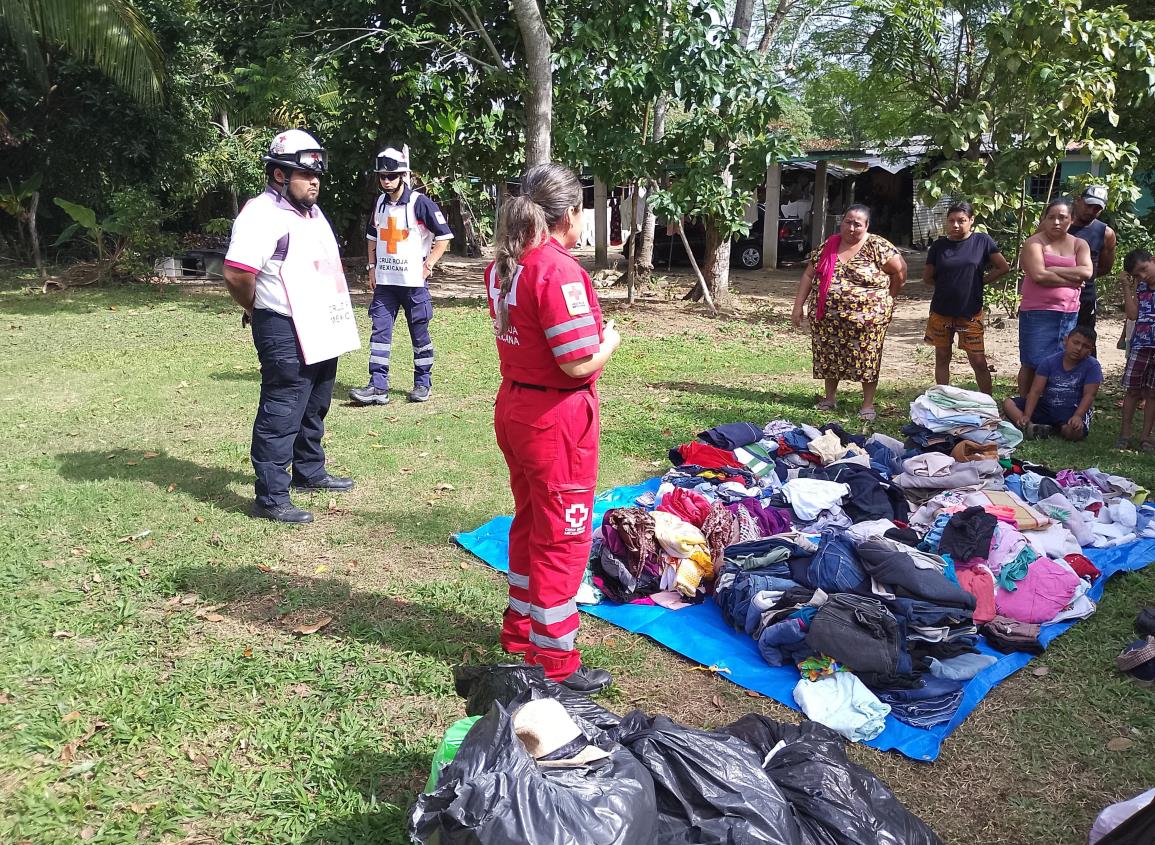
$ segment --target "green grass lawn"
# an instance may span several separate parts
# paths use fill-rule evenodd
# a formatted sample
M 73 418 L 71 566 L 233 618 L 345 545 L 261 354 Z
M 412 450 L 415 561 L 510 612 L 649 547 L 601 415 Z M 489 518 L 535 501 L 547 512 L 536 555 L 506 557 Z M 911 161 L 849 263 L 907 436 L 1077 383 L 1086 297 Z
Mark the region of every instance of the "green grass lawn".
M 252 492 L 247 443 L 260 380 L 253 350 L 236 308 L 220 293 L 134 286 L 39 295 L 11 277 L 0 286 L 0 682 L 0 843 L 403 843 L 406 813 L 443 731 L 464 712 L 452 689 L 451 667 L 462 660 L 495 662 L 504 582 L 448 540 L 511 508 L 503 461 L 493 441 L 490 416 L 498 379 L 489 322 L 476 298 L 437 301 L 433 331 L 438 350 L 434 402 L 351 409 L 342 397 L 366 378 L 367 350 L 342 358 L 326 442 L 332 470 L 358 479 L 350 495 L 299 499 L 317 512 L 314 526 L 293 529 L 247 518 Z M 1155 785 L 1155 699 L 1111 669 L 1139 607 L 1155 603 L 1155 574 L 1148 572 L 1113 581 L 1100 611 L 984 702 L 931 767 L 857 747 L 854 758 L 882 774 L 905 801 L 952 843 L 1080 843 L 1102 804 Z M 674 305 L 651 304 L 628 311 L 609 305 L 626 340 L 603 380 L 602 489 L 664 471 L 666 449 L 709 425 L 733 420 L 815 419 L 806 340 L 777 321 L 686 319 Z M 750 710 L 796 720 L 794 713 L 713 677 L 643 639 L 590 620 L 581 639 L 591 662 L 614 670 L 619 683 L 603 700 L 619 712 L 637 706 L 702 726 L 723 724 Z M 1029 443 L 1021 453 L 1057 467 L 1096 464 L 1155 488 L 1155 456 L 1110 452 L 1119 423 L 1113 397 L 1106 397 L 1091 440 L 1083 444 Z M 887 361 L 878 428 L 896 433 L 926 366 Z M 394 387 L 408 388 L 406 360 L 399 354 Z

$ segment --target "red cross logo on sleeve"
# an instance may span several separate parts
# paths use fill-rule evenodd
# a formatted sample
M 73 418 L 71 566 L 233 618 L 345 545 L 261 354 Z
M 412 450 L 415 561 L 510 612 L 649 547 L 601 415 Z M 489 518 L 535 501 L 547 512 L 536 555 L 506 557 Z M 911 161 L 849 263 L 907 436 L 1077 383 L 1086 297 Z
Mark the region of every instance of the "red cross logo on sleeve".
M 379 227 L 379 239 L 385 243 L 387 254 L 396 254 L 398 250 L 398 244 L 409 236 L 409 229 L 398 226 L 397 218 L 393 216 L 388 216 L 386 227 Z

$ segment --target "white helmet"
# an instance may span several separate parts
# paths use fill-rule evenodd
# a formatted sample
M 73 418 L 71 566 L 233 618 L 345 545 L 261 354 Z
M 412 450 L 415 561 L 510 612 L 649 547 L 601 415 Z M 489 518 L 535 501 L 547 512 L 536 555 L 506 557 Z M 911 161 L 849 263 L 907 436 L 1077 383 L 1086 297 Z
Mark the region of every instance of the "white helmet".
M 401 150 L 391 147 L 384 149 L 377 155 L 375 169 L 377 173 L 410 173 L 408 145 L 405 145 Z
M 261 157 L 264 162 L 292 169 L 300 170 L 321 175 L 327 172 L 327 152 L 312 135 L 302 130 L 290 129 L 278 133 L 271 143 L 268 154 Z

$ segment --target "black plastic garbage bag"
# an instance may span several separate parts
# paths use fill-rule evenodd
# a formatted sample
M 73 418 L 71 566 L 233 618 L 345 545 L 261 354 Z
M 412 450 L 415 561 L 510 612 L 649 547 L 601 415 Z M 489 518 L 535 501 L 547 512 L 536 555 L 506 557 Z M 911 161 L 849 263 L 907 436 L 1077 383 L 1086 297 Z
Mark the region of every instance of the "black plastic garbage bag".
M 459 665 L 453 668 L 456 693 L 466 700 L 466 711 L 469 716 L 483 715 L 489 712 L 494 702 L 499 702 L 508 709 L 515 700 L 529 701 L 523 694 L 531 690 L 538 693 L 531 698 L 551 697 L 559 700 L 569 713 L 603 730 L 616 727 L 620 720 L 619 716 L 594 703 L 587 697 L 546 678 L 543 667 L 523 664 L 501 664 L 497 665 Z
M 658 810 L 657 842 L 661 845 L 748 845 L 805 845 L 791 807 L 782 792 L 761 767 L 762 758 L 753 746 L 734 736 L 685 728 L 660 715 L 652 719 L 637 710 L 623 718 L 618 730 L 618 740 L 644 764 L 653 778 Z
M 656 807 L 653 782 L 645 767 L 625 748 L 608 742 L 598 745 L 611 752 L 609 757 L 584 766 L 558 768 L 540 767 L 515 734 L 510 713 L 496 702 L 490 712 L 471 729 L 454 760 L 445 766 L 435 791 L 420 795 L 410 815 L 409 830 L 412 842 L 433 845 L 649 845 L 655 842 Z
M 804 845 L 942 845 L 940 838 L 923 822 L 911 813 L 876 775 L 847 759 L 843 738 L 821 724 L 805 721 L 798 725 L 779 723 L 763 716 L 751 714 L 718 731 L 742 740 L 753 747 L 768 776 L 781 790 L 794 809 L 802 832 Z

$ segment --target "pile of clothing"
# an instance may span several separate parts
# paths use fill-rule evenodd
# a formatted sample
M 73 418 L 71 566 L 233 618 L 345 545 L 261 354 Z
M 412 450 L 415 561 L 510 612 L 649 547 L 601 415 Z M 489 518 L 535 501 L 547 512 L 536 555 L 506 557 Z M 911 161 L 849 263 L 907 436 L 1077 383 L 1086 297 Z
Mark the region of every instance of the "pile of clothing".
M 800 668 L 794 699 L 807 715 L 854 740 L 871 739 L 882 732 L 887 715 L 923 729 L 950 722 L 961 702 L 964 684 L 997 661 L 997 652 L 1040 652 L 1041 626 L 1091 615 L 1097 607 L 1087 594 L 1100 571 L 1082 554 L 1083 547 L 1111 545 L 1155 534 L 1155 507 L 1144 504 L 1147 492 L 1127 479 L 1094 470 L 1059 471 L 1011 458 L 986 396 L 940 385 L 916 401 L 922 422 L 904 443 L 883 434 L 852 435 L 834 423 L 817 428 L 785 422 L 728 424 L 701 432 L 696 441 L 669 450 L 672 463 L 656 492 L 637 499 L 634 507 L 608 510 L 595 540 L 590 570 L 595 584 L 613 601 L 651 602 L 676 609 L 712 594 L 727 624 L 753 638 L 766 664 Z
M 985 394 L 948 385 L 935 385 L 910 404 L 911 422 L 910 431 L 902 430 L 907 436 L 920 437 L 946 433 L 980 446 L 992 445 L 1001 450 L 1011 450 L 1022 442 L 1022 433 L 1010 423 L 1002 419 L 997 403 L 992 397 Z

